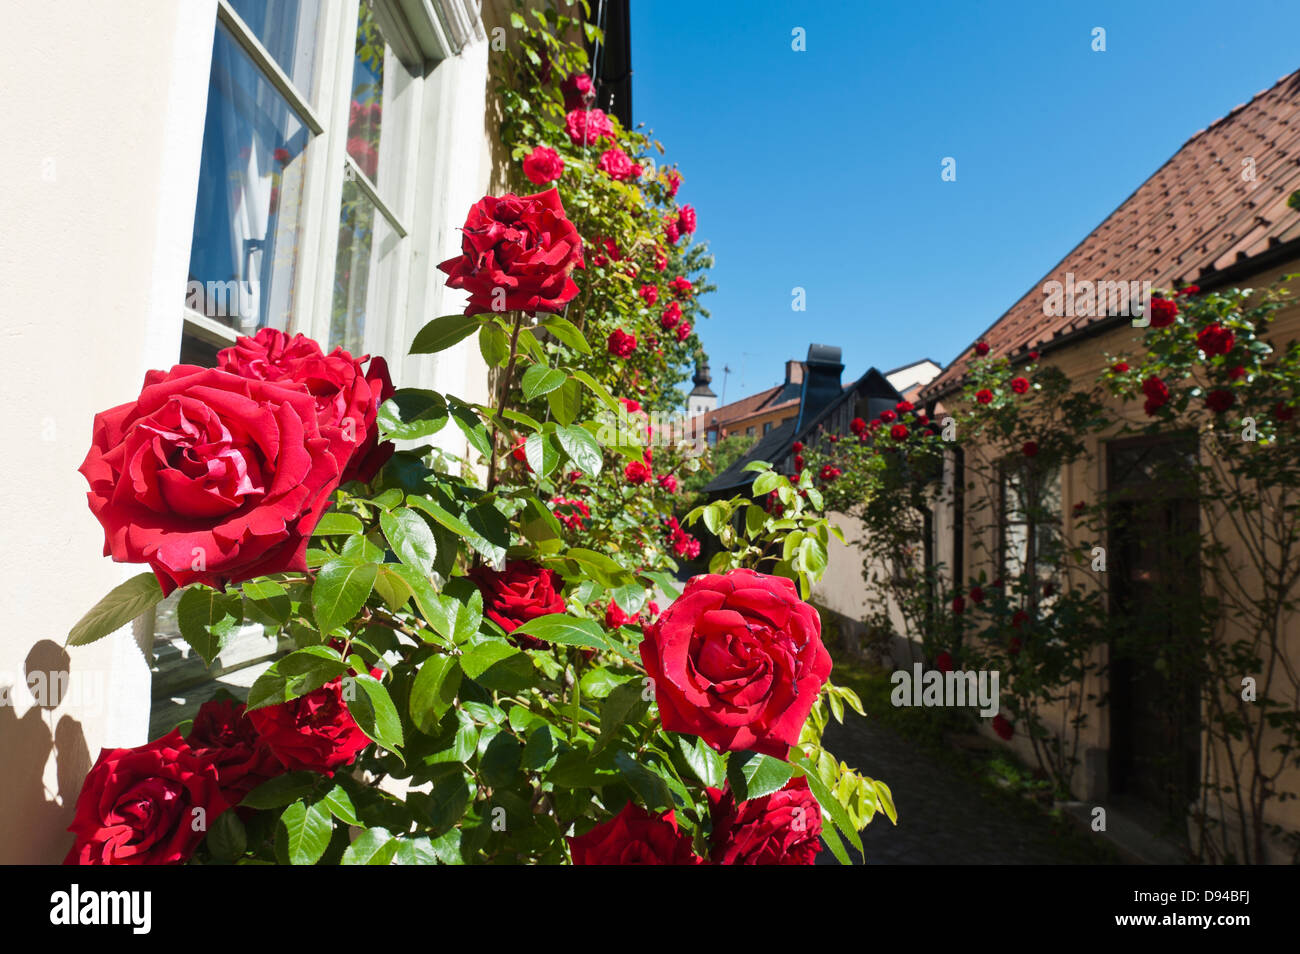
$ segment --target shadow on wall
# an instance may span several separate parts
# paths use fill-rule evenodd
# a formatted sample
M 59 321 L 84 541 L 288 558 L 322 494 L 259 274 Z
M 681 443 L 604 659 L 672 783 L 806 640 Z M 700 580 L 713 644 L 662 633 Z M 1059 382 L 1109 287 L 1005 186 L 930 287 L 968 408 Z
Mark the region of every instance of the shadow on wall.
M 0 864 L 51 864 L 61 862 L 73 840 L 66 830 L 71 821 L 82 782 L 92 763 L 80 722 L 65 713 L 51 731 L 50 724 L 70 682 L 70 657 L 63 647 L 50 640 L 41 640 L 34 645 L 23 663 L 27 687 L 40 686 L 36 703 L 20 719 L 12 699 L 13 686 L 0 685 L 0 696 L 12 700 L 0 706 L 0 768 L 6 777 L 0 789 Z M 45 782 L 45 770 L 51 753 L 55 756 L 57 789 L 52 791 Z

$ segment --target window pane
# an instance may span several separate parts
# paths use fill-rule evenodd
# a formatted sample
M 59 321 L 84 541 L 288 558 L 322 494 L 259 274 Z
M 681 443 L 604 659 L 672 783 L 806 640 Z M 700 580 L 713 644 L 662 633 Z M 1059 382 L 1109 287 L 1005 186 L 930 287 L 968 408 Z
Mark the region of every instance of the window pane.
M 382 315 L 386 303 L 380 299 L 382 283 L 370 281 L 372 269 L 377 269 L 398 244 L 400 238 L 353 179 L 347 179 L 344 186 L 340 219 L 340 230 L 335 273 L 335 290 L 331 317 L 330 348 L 340 346 L 358 357 L 369 349 L 366 340 L 367 315 Z M 377 350 L 382 343 L 377 341 L 372 349 Z
M 230 4 L 305 98 L 312 101 L 318 27 L 321 9 L 321 0 L 230 0 Z
M 224 28 L 218 27 L 215 35 L 186 306 L 246 333 L 267 325 L 288 331 L 292 321 L 292 303 L 300 225 L 300 211 L 309 131 Z
M 358 19 L 347 146 L 347 152 L 370 179 L 378 184 L 380 133 L 383 106 L 385 42 L 376 25 L 369 0 L 362 0 Z

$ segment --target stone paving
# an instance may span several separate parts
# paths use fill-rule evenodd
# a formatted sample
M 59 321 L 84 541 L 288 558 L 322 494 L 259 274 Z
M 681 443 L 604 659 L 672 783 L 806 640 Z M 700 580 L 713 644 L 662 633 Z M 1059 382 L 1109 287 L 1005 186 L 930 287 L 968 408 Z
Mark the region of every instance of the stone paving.
M 862 833 L 867 864 L 1056 864 L 1065 861 L 1052 847 L 1051 821 L 1045 818 L 1039 823 L 1009 817 L 997 807 L 996 798 L 975 779 L 964 777 L 926 751 L 908 743 L 884 724 L 848 714 L 845 726 L 832 722 L 823 736 L 826 747 L 840 759 L 864 774 L 889 784 L 899 817 L 897 828 L 879 814 Z M 819 853 L 819 863 L 837 863 L 827 849 Z M 848 845 L 851 857 L 860 863 L 857 853 Z

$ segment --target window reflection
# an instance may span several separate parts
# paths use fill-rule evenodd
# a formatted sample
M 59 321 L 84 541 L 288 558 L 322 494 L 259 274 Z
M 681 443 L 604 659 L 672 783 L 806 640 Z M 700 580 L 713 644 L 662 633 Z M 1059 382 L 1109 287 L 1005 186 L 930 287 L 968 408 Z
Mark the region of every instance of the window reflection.
M 292 321 L 292 307 L 308 129 L 223 27 L 215 35 L 186 304 L 190 308 L 245 333 L 266 326 L 288 329 Z

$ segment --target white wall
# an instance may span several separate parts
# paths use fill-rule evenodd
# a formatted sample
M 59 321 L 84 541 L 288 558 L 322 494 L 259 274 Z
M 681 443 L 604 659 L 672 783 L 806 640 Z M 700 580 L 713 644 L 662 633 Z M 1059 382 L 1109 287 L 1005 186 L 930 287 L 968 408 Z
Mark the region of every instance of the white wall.
M 105 592 L 141 568 L 116 565 L 101 556 L 104 534 L 85 503 L 86 483 L 77 470 L 89 446 L 93 414 L 136 396 L 147 369 L 175 364 L 195 201 L 216 0 L 159 3 L 154 0 L 60 0 L 23 6 L 21 26 L 0 35 L 0 77 L 10 146 L 0 153 L 0 284 L 7 302 L 0 323 L 4 343 L 6 414 L 0 416 L 0 444 L 5 450 L 0 478 L 0 569 L 5 627 L 0 632 L 0 686 L 18 686 L 0 712 L 0 759 L 7 781 L 0 788 L 0 863 L 59 861 L 71 842 L 65 830 L 83 776 L 101 747 L 145 742 L 149 704 L 149 662 L 128 628 L 89 647 L 61 650 L 68 630 Z M 70 668 L 74 689 L 60 705 L 42 710 L 25 690 L 27 670 Z

